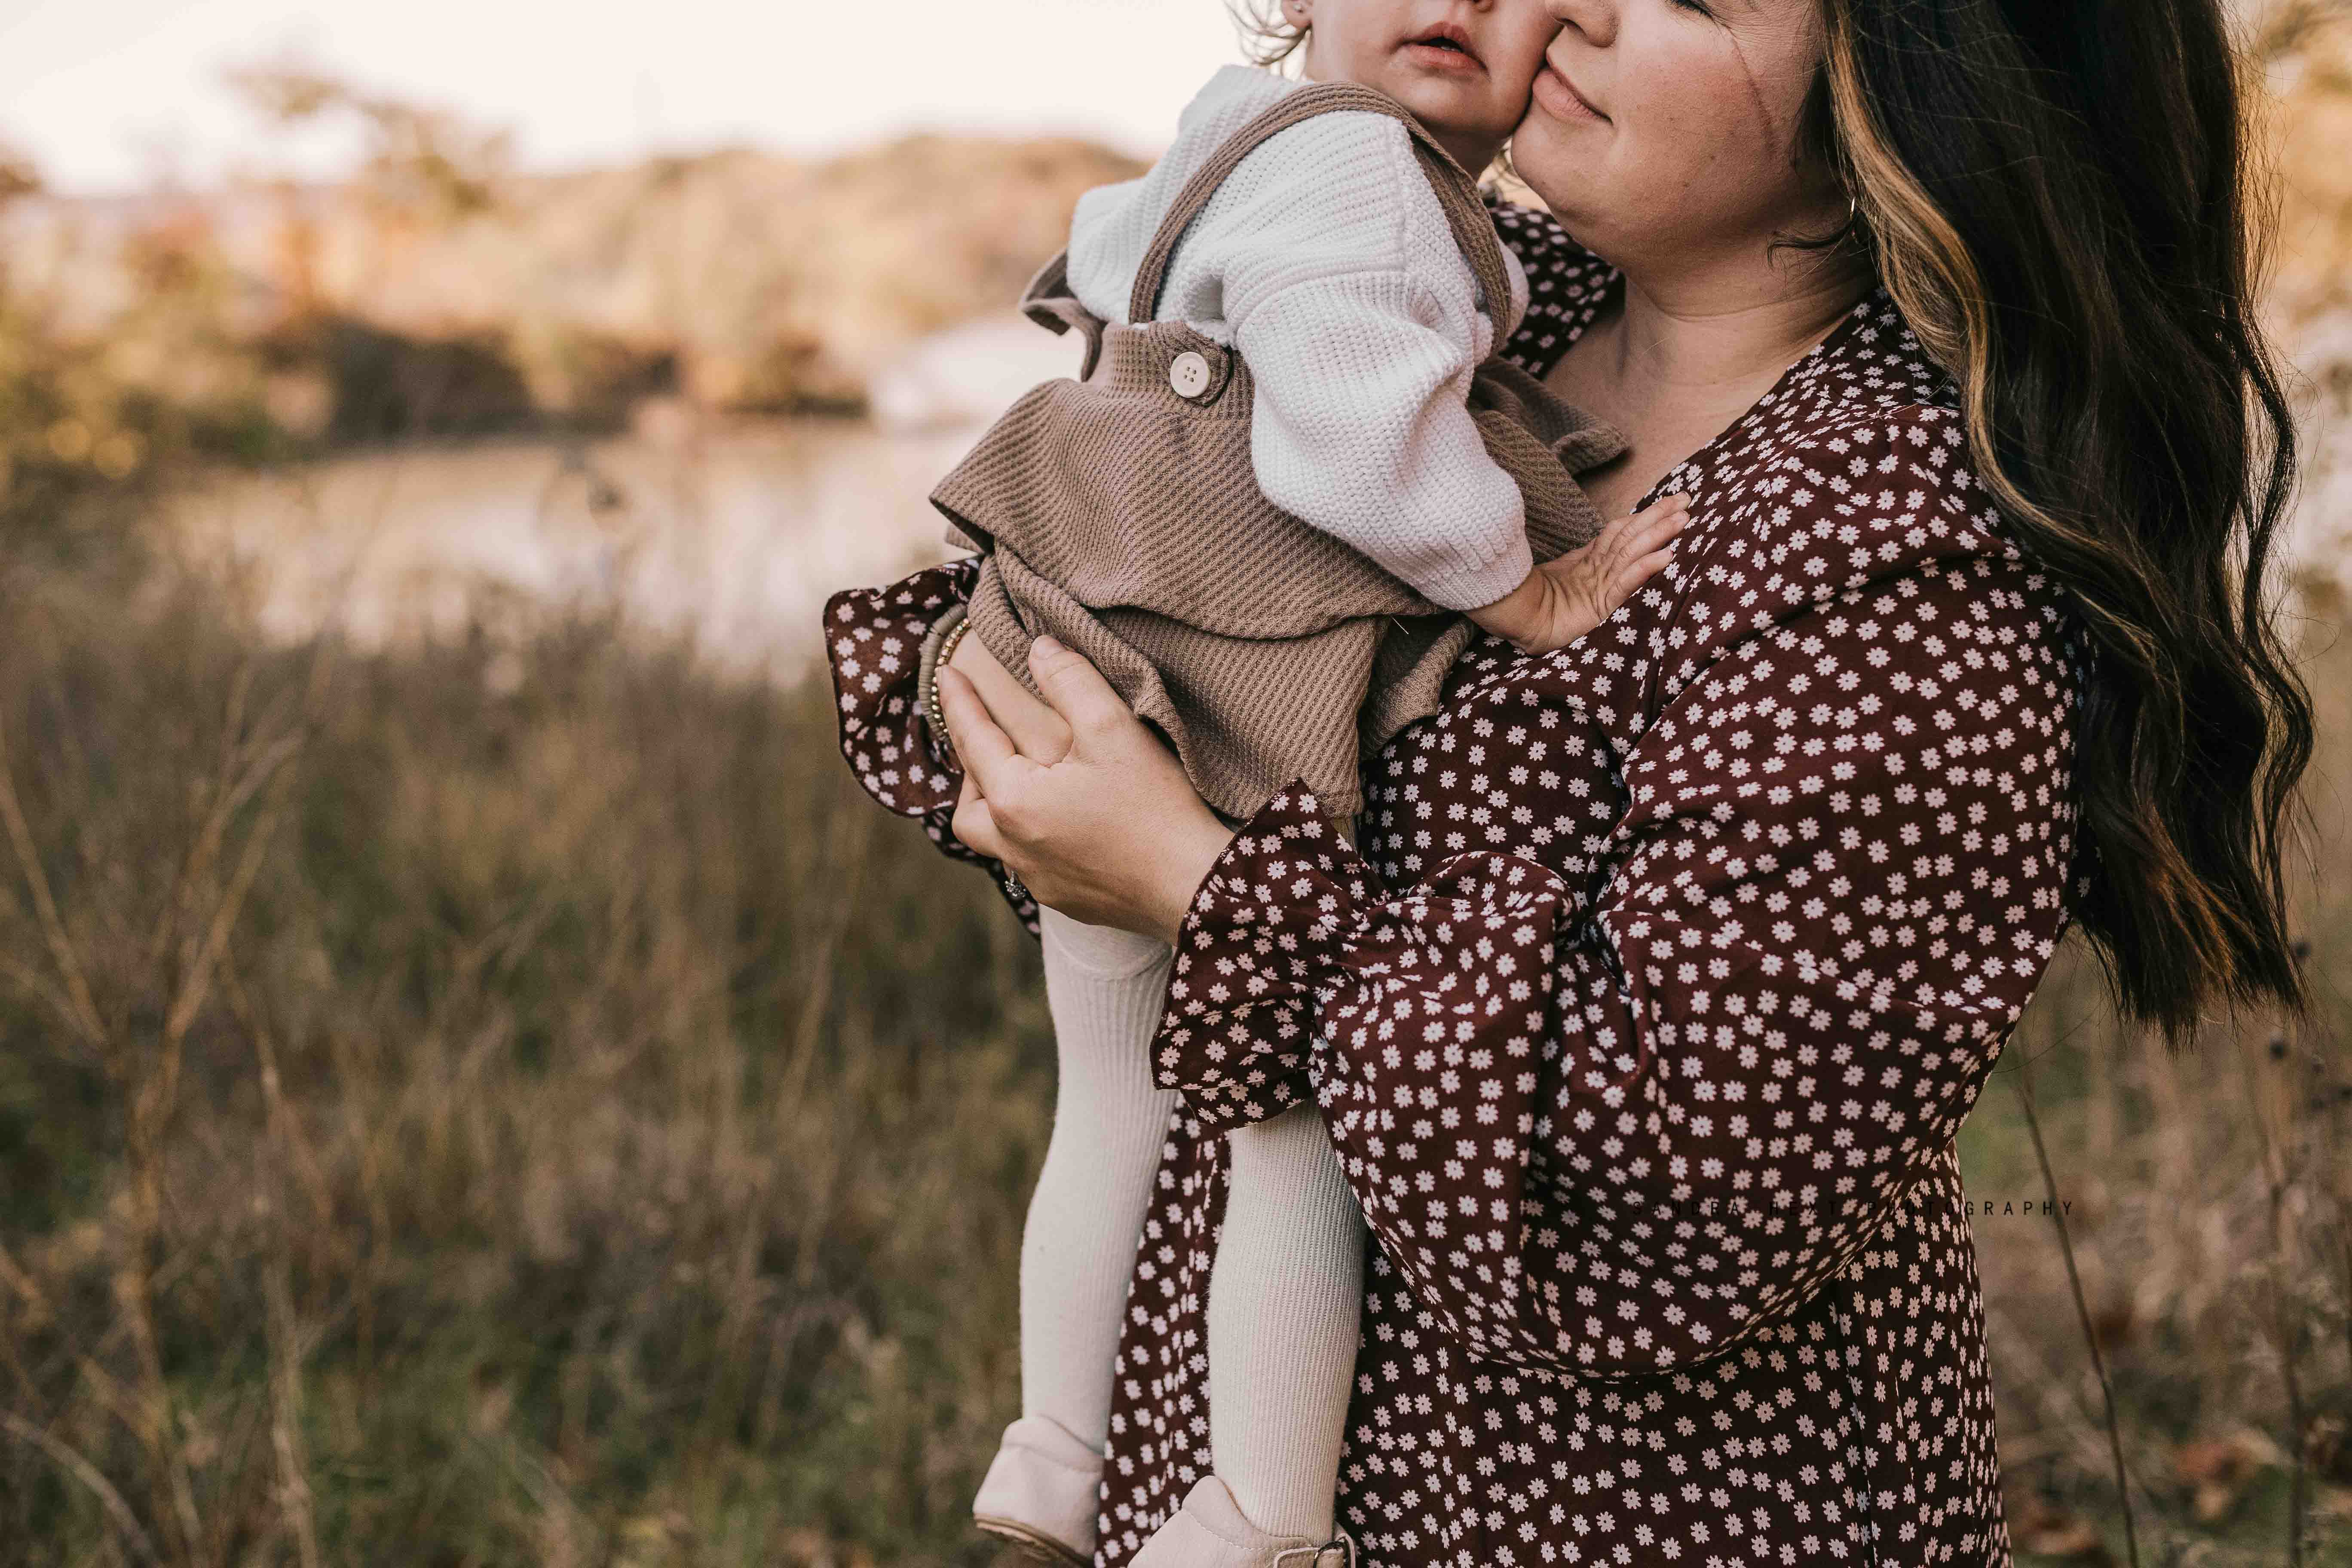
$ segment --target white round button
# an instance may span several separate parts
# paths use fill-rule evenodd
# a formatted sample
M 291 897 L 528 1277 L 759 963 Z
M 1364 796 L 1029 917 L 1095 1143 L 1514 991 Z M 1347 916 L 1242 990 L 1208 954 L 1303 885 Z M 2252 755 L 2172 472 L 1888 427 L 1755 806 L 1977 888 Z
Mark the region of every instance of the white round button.
M 1188 398 L 1197 397 L 1208 388 L 1211 379 L 1211 369 L 1203 355 L 1194 351 L 1186 351 L 1175 356 L 1169 365 L 1169 379 L 1171 386 L 1179 395 Z

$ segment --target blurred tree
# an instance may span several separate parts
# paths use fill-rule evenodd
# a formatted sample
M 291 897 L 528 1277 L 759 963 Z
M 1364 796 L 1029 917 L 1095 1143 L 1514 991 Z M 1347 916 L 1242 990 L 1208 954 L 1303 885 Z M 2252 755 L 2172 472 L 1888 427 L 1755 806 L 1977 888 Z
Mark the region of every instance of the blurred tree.
M 2266 65 L 2306 48 L 2332 26 L 2352 18 L 2352 0 L 2263 0 L 2250 6 L 2242 6 L 2251 21 L 2249 55 L 2256 64 Z
M 43 182 L 37 167 L 28 157 L 15 149 L 0 144 L 0 206 L 20 197 L 38 193 L 43 187 Z
M 499 184 L 512 169 L 512 133 L 508 129 L 482 127 L 449 110 L 367 90 L 296 57 L 230 68 L 226 81 L 258 113 L 282 126 L 292 127 L 343 114 L 356 120 L 368 140 L 362 178 L 373 195 L 407 208 L 422 207 L 446 217 L 461 217 L 495 206 Z

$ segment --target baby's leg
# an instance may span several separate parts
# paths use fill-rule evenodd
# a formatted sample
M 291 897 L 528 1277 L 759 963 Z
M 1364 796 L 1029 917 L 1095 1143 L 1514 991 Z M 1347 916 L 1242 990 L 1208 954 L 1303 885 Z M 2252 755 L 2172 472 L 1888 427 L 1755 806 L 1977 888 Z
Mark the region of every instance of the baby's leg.
M 1229 1194 L 1211 1281 L 1208 1321 L 1211 1444 L 1213 1469 L 1253 1525 L 1271 1535 L 1296 1535 L 1319 1543 L 1331 1538 L 1336 1480 L 1358 1350 L 1364 1244 L 1359 1203 L 1345 1180 L 1320 1110 L 1310 1103 L 1229 1134 Z
M 1161 1014 L 1172 953 L 1165 942 L 1112 928 L 1090 926 L 1046 908 L 1039 914 L 1048 1000 L 1055 1033 L 1059 1077 L 1053 1131 L 1027 1215 L 1020 1260 L 1020 1323 L 1023 1414 L 1049 1416 L 1099 1453 L 1106 1444 L 1117 1346 L 1129 1279 L 1176 1092 L 1154 1088 L 1148 1047 Z

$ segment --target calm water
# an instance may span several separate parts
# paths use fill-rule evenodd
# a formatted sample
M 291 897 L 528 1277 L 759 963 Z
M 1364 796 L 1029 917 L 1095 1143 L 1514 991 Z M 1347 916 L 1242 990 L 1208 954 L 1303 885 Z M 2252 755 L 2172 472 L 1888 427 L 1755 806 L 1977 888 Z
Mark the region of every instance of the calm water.
M 647 405 L 626 437 L 566 445 L 524 440 L 372 454 L 216 481 L 180 500 L 178 531 L 202 561 L 247 581 L 269 631 L 300 637 L 334 620 L 361 643 L 461 631 L 469 619 L 534 603 L 619 604 L 640 626 L 691 635 L 714 659 L 790 677 L 815 654 L 822 601 L 843 585 L 879 583 L 951 554 L 927 494 L 999 410 L 1034 382 L 1075 370 L 1075 350 L 1019 321 L 968 329 L 917 347 L 877 382 L 877 421 L 716 422 L 674 405 Z
M 625 437 L 571 446 L 527 441 L 375 454 L 221 481 L 182 500 L 181 532 L 203 558 L 248 579 L 267 626 L 285 636 L 304 636 L 333 618 L 361 642 L 462 630 L 468 618 L 534 603 L 619 604 L 641 626 L 690 634 L 713 659 L 787 678 L 803 671 L 817 648 L 822 601 L 840 586 L 879 583 L 951 553 L 926 495 L 998 411 L 1036 381 L 1075 372 L 1076 348 L 1018 321 L 980 323 L 917 345 L 876 380 L 877 421 L 712 422 L 680 405 L 648 405 Z M 2352 422 L 2318 416 L 2306 428 L 2306 481 L 2286 552 L 2343 582 L 2352 559 Z

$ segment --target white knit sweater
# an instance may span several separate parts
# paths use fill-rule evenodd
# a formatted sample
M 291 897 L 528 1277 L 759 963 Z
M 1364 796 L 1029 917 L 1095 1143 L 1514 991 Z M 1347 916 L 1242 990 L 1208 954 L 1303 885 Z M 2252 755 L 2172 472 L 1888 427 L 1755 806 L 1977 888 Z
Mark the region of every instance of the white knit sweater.
M 1158 319 L 1180 319 L 1242 354 L 1255 382 L 1251 455 L 1260 488 L 1272 502 L 1359 550 L 1439 605 L 1463 610 L 1490 604 L 1518 585 L 1532 567 L 1517 485 L 1489 458 L 1465 405 L 1473 370 L 1499 339 L 1402 124 L 1380 113 L 1336 110 L 1281 131 L 1240 163 L 1186 233 L 1170 266 Z M 1300 83 L 1250 67 L 1222 68 L 1181 113 L 1176 142 L 1145 176 L 1087 192 L 1076 206 L 1066 273 L 1077 300 L 1103 321 L 1125 323 L 1134 279 L 1163 216 L 1188 178 L 1237 130 Z M 1506 248 L 1513 295 L 1498 330 L 1507 337 L 1527 308 L 1526 275 Z

